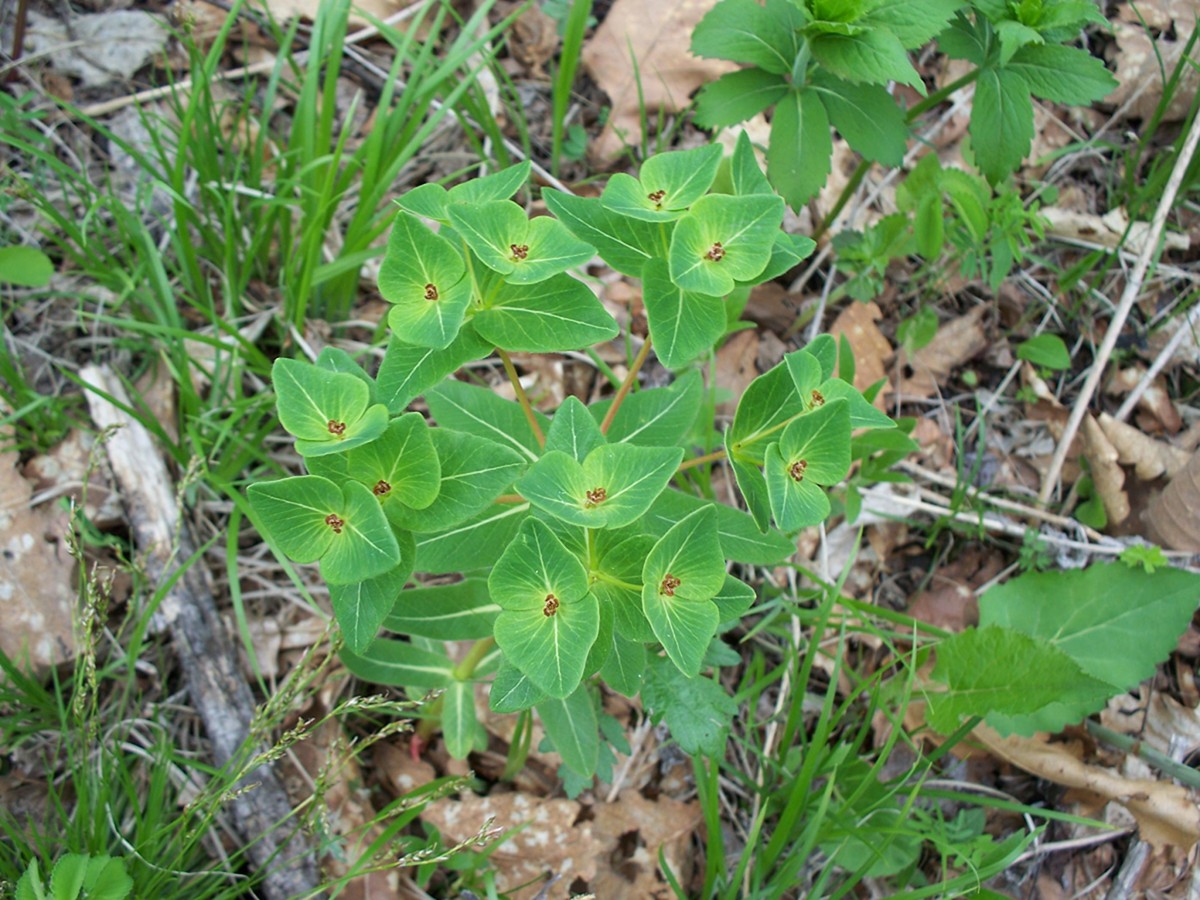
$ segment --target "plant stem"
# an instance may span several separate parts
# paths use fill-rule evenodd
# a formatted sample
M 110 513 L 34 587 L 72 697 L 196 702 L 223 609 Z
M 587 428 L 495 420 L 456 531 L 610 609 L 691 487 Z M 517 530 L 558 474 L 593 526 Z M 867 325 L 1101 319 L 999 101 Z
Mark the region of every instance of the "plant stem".
M 1200 787 L 1200 774 L 1193 768 L 1177 761 L 1131 736 L 1119 733 L 1105 727 L 1089 719 L 1085 721 L 1086 730 L 1097 739 L 1140 757 L 1153 766 L 1191 788 Z
M 456 680 L 465 681 L 471 678 L 479 664 L 495 645 L 494 637 L 487 637 L 476 641 L 462 661 L 454 668 L 453 675 Z
M 541 429 L 529 399 L 520 381 L 514 365 L 510 357 L 506 351 L 497 347 L 496 352 L 502 362 L 515 391 L 516 397 L 524 412 L 539 446 L 545 448 L 545 436 Z
M 511 494 L 503 494 L 495 498 L 494 503 L 501 504 L 516 504 L 526 502 L 524 497 L 516 493 Z
M 726 455 L 726 451 L 722 448 L 698 457 L 683 461 L 679 466 L 677 471 L 681 471 L 723 459 Z
M 617 412 L 636 380 L 639 372 L 649 354 L 651 347 L 651 340 L 648 335 L 632 363 L 630 369 L 616 395 L 601 425 L 601 432 L 606 434 Z

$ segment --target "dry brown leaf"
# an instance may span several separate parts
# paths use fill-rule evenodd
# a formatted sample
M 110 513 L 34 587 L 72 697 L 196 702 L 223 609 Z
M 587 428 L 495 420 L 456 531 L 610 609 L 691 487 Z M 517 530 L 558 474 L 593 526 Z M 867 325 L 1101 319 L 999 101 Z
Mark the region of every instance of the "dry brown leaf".
M 324 0 L 265 0 L 265 4 L 274 18 L 280 21 L 298 16 L 310 20 L 314 20 Z M 353 9 L 379 19 L 385 19 L 410 6 L 415 0 L 354 0 Z M 367 20 L 357 16 L 351 16 L 350 23 L 352 28 L 361 28 L 370 24 Z
M 1120 421 L 1107 413 L 1102 413 L 1099 418 L 1099 424 L 1111 444 L 1116 450 L 1121 464 L 1134 466 L 1138 478 L 1148 481 L 1162 476 L 1173 477 L 1186 465 L 1190 457 L 1187 452 L 1167 443 L 1150 438 L 1136 428 Z
M 1143 517 L 1149 529 L 1149 538 L 1172 549 L 1200 553 L 1200 457 L 1200 450 L 1194 451 L 1189 461 L 1175 476 L 1157 498 L 1151 503 Z
M 718 390 L 728 392 L 731 398 L 718 406 L 719 413 L 732 415 L 738 401 L 752 380 L 759 374 L 756 365 L 759 348 L 759 340 L 755 331 L 745 330 L 734 334 L 716 353 L 716 385 Z
M 40 674 L 50 667 L 73 657 L 75 650 L 73 623 L 77 600 L 73 576 L 75 566 L 64 540 L 69 525 L 67 514 L 54 504 L 44 504 L 31 508 L 32 488 L 16 469 L 19 460 L 16 453 L 0 453 L 0 572 L 0 649 L 20 665 L 30 664 L 31 669 Z
M 513 57 L 525 67 L 530 77 L 540 79 L 546 76 L 544 66 L 557 52 L 560 42 L 556 20 L 546 14 L 537 4 L 526 6 L 513 23 L 508 39 L 508 48 Z
M 577 877 L 589 882 L 595 875 L 595 861 L 603 845 L 593 836 L 593 822 L 576 823 L 581 811 L 580 803 L 564 799 L 551 799 L 515 792 L 482 797 L 468 793 L 458 800 L 446 799 L 431 805 L 422 815 L 423 819 L 437 827 L 446 843 L 458 843 L 478 834 L 490 818 L 494 820 L 492 827 L 506 834 L 503 842 L 488 856 L 497 874 L 497 888 L 523 900 L 529 900 L 538 893 L 547 877 L 562 876 L 550 890 L 549 898 L 565 898 L 570 896 L 569 886 Z M 533 882 L 519 891 L 515 888 Z
M 1197 12 L 1194 0 L 1140 0 L 1136 4 L 1126 3 L 1119 6 L 1117 18 L 1112 23 L 1115 51 L 1113 58 L 1119 87 L 1105 98 L 1106 103 L 1122 107 L 1128 102 L 1127 117 L 1146 120 L 1154 114 L 1163 94 L 1163 72 L 1170 76 L 1175 72 L 1194 27 L 1193 23 Z M 1185 117 L 1196 91 L 1198 75 L 1193 67 L 1184 64 L 1181 80 L 1168 105 L 1163 121 L 1179 121 Z M 1147 34 L 1143 21 L 1162 33 L 1154 40 Z
M 623 790 L 615 803 L 599 805 L 595 810 L 594 835 L 601 849 L 596 861 L 595 882 L 590 886 L 596 897 L 668 898 L 674 896 L 658 868 L 660 849 L 676 878 L 686 885 L 689 881 L 693 861 L 689 852 L 691 836 L 703 823 L 698 802 L 684 803 L 663 795 L 652 801 L 633 790 Z
M 26 51 L 31 55 L 46 55 L 55 69 L 79 80 L 85 87 L 99 87 L 115 81 L 126 81 L 166 47 L 169 32 L 161 16 L 138 10 L 114 10 L 101 13 L 72 16 L 68 22 L 41 15 L 30 9 L 25 40 Z
M 643 109 L 652 122 L 659 110 L 673 113 L 682 110 L 699 87 L 738 67 L 722 60 L 705 60 L 692 56 L 688 50 L 692 31 L 704 15 L 715 5 L 716 0 L 682 0 L 672 3 L 659 3 L 642 0 L 616 0 L 581 54 L 585 70 L 610 99 L 612 112 L 602 134 L 589 146 L 589 155 L 601 165 L 614 161 L 628 145 L 636 145 L 642 140 L 641 125 Z
M 940 325 L 933 339 L 910 356 L 902 350 L 901 361 L 911 368 L 912 375 L 901 382 L 899 390 L 904 396 L 931 397 L 937 393 L 940 383 L 956 369 L 988 348 L 989 341 L 982 325 L 982 319 L 988 308 L 980 304 L 964 315 Z
M 1118 453 L 1093 416 L 1089 414 L 1084 417 L 1081 431 L 1084 447 L 1083 452 L 1089 463 L 1091 475 L 1097 494 L 1101 499 L 1110 523 L 1119 524 L 1129 516 L 1130 504 L 1128 495 L 1124 489 L 1125 476 L 1120 466 Z
M 1126 211 L 1120 207 L 1112 210 L 1102 216 L 1090 213 L 1053 207 L 1043 207 L 1040 212 L 1049 222 L 1048 234 L 1064 239 L 1073 240 L 1114 248 L 1122 245 L 1131 253 L 1140 253 L 1150 234 L 1151 227 L 1149 222 L 1141 221 L 1130 223 Z M 1164 248 L 1170 250 L 1187 250 L 1190 246 L 1190 239 L 1186 233 L 1172 232 L 1164 235 Z
M 78 503 L 83 503 L 86 480 L 86 504 L 84 511 L 91 523 L 104 532 L 124 521 L 124 511 L 119 497 L 111 485 L 111 475 L 103 452 L 96 454 L 96 440 L 93 435 L 73 429 L 62 442 L 44 454 L 33 457 L 26 465 L 23 472 L 25 478 L 32 482 L 34 494 L 55 497 L 66 496 Z
M 1003 737 L 985 725 L 979 725 L 972 733 L 992 754 L 1030 773 L 1070 788 L 1089 791 L 1125 807 L 1136 819 L 1142 839 L 1156 848 L 1175 847 L 1190 850 L 1200 839 L 1200 810 L 1188 790 L 1173 783 L 1144 779 L 1126 779 L 1106 769 L 1086 764 L 1074 754 L 1068 745 L 1017 736 Z
M 829 333 L 836 338 L 845 335 L 852 348 L 855 360 L 855 370 L 854 387 L 863 390 L 886 376 L 886 366 L 893 354 L 892 346 L 875 323 L 883 316 L 878 305 L 873 302 L 866 303 L 852 302 L 841 311 L 829 328 Z M 886 385 L 876 398 L 876 405 L 882 407 L 890 388 Z

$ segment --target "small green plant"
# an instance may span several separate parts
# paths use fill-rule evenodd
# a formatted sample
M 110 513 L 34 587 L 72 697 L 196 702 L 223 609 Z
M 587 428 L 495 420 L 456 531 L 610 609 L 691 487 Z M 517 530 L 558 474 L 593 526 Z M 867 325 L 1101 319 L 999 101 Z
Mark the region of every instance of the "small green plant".
M 133 883 L 121 859 L 108 856 L 89 856 L 81 854 L 66 854 L 58 859 L 54 866 L 48 886 L 43 884 L 37 860 L 33 860 L 16 885 L 15 900 L 124 900 L 132 893 Z

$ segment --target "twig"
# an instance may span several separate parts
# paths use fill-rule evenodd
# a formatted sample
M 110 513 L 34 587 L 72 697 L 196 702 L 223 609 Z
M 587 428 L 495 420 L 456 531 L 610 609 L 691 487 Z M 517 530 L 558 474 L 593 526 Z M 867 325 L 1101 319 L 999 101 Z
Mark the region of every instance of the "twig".
M 1168 343 L 1164 346 L 1147 371 L 1124 401 L 1114 416 L 1117 421 L 1125 421 L 1153 381 L 1171 359 L 1185 338 L 1193 334 L 1193 329 L 1200 321 L 1200 305 L 1189 312 Z
M 1140 292 L 1180 186 L 1200 140 L 1200 115 L 1193 120 L 1151 223 L 1146 242 L 1130 275 L 1121 298 L 1087 378 L 1074 404 L 1039 493 L 1039 503 L 1046 504 L 1055 490 L 1070 447 L 1090 404 L 1128 316 Z
M 510 356 L 505 350 L 497 347 L 496 351 L 514 388 L 516 398 L 521 406 L 539 447 L 544 447 L 546 442 L 545 436 L 542 430 Z
M 651 346 L 651 340 L 648 335 L 634 360 L 601 425 L 601 432 L 607 434 L 619 408 L 632 387 L 643 364 L 648 356 Z

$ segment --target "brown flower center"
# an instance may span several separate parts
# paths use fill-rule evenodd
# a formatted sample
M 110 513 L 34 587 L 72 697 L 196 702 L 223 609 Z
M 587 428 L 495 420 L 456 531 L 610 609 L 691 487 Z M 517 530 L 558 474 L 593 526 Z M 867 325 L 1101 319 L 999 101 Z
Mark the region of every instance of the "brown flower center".
M 596 487 L 586 491 L 586 500 L 585 507 L 592 508 L 607 500 L 607 492 L 605 487 Z
M 714 262 L 719 262 L 725 257 L 726 253 L 721 242 L 714 242 L 711 248 L 706 254 L 706 258 Z
M 439 293 L 437 287 L 431 283 L 427 283 L 424 287 L 424 298 L 428 301 L 437 301 L 439 298 Z
M 671 597 L 675 596 L 675 591 L 681 584 L 681 580 L 677 577 L 667 572 L 660 585 L 660 593 L 666 596 Z
M 510 244 L 510 248 L 514 261 L 518 261 L 525 260 L 528 255 L 529 249 L 528 245 L 524 244 L 518 245 L 514 244 Z
M 804 475 L 808 464 L 806 460 L 801 459 L 793 462 L 789 468 L 789 475 L 795 482 L 799 483 L 803 481 Z
M 546 595 L 543 611 L 544 616 L 549 618 L 556 614 L 560 604 L 558 599 L 552 592 Z
M 346 423 L 337 421 L 332 419 L 328 421 L 327 426 L 328 430 L 331 434 L 339 437 L 343 435 L 347 427 Z
M 344 520 L 334 513 L 330 513 L 325 518 L 325 523 L 332 528 L 335 534 L 341 534 L 345 524 Z
M 659 189 L 647 195 L 649 200 L 659 206 L 660 206 L 665 196 L 665 190 Z
M 386 480 L 380 479 L 374 486 L 372 490 L 374 495 L 379 496 L 383 496 L 387 494 L 392 490 L 392 486 Z
M 823 395 L 820 391 L 814 389 L 811 394 L 811 403 L 813 407 L 819 407 L 824 405 L 826 401 Z

